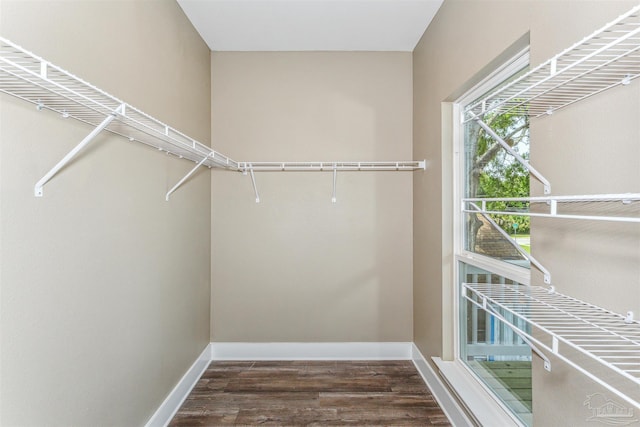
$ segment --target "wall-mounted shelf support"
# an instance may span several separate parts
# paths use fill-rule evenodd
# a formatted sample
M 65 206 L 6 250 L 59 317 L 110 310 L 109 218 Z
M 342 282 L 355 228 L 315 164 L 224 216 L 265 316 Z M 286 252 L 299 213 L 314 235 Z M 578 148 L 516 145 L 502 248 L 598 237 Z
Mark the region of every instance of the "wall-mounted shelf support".
M 124 111 L 124 104 L 121 104 L 114 112 L 110 114 L 88 135 L 61 160 L 35 184 L 34 193 L 36 197 L 43 197 L 43 186 L 61 170 L 65 166 L 104 129 L 121 113 Z
M 543 279 L 545 284 L 551 284 L 551 275 L 548 269 L 547 269 L 532 255 L 528 253 L 523 249 L 519 246 L 517 242 L 493 220 L 490 215 L 481 211 L 479 207 L 472 202 L 469 204 L 473 206 L 478 209 L 473 213 L 478 213 L 482 215 L 485 219 L 491 223 L 491 224 L 518 252 L 520 254 L 539 270 L 543 273 Z
M 250 174 L 255 195 L 255 202 L 258 203 L 260 202 L 260 199 L 257 187 L 255 176 L 253 168 L 250 168 Z
M 197 169 L 201 167 L 209 158 L 209 156 L 205 157 L 201 160 L 201 161 L 197 163 L 195 167 L 188 172 L 184 177 L 169 190 L 166 195 L 165 198 L 166 201 L 169 201 L 169 196 L 179 188 L 189 177 L 195 173 Z
M 544 185 L 544 194 L 551 194 L 551 184 L 545 177 L 526 160 L 521 156 L 508 144 L 488 125 L 484 122 L 476 115 L 473 112 L 469 111 L 469 113 L 472 117 L 487 133 L 490 136 L 532 174 L 536 178 Z
M 337 168 L 334 167 L 333 174 L 333 186 L 332 199 L 332 203 L 336 203 L 337 201 L 336 193 L 337 177 Z

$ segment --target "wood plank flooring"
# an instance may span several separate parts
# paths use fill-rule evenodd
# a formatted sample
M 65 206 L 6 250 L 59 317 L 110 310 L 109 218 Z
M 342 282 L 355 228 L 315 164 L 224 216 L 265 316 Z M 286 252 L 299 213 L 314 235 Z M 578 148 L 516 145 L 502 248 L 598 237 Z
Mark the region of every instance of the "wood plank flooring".
M 217 361 L 211 363 L 172 421 L 169 426 L 230 426 L 234 425 L 321 426 L 351 425 L 384 426 L 450 426 L 450 423 L 429 392 L 411 361 L 293 361 L 225 362 Z

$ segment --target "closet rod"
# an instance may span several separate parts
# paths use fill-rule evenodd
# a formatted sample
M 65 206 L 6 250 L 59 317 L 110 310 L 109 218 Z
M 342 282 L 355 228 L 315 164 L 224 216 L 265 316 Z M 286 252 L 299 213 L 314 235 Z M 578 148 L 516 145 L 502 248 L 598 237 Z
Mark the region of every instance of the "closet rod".
M 328 162 L 238 162 L 238 168 L 243 171 L 293 171 L 297 172 L 314 171 L 320 171 L 333 172 L 334 170 L 341 171 L 403 171 L 426 170 L 426 160 L 420 161 L 385 161 L 381 162 L 369 161 L 360 161 L 338 162 L 334 161 Z

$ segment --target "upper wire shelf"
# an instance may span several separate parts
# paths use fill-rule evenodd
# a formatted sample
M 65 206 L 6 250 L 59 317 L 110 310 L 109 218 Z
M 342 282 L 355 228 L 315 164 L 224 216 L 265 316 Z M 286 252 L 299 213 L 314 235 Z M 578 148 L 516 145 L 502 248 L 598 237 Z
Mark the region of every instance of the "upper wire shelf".
M 180 132 L 117 98 L 26 50 L 6 39 L 0 37 L 0 91 L 14 96 L 36 105 L 39 110 L 46 109 L 53 111 L 65 118 L 69 117 L 97 127 L 112 114 L 116 118 L 106 126 L 106 130 L 134 141 L 140 142 L 178 157 L 198 162 L 207 157 L 204 166 L 219 167 L 237 170 L 237 162 Z
M 536 117 L 543 116 L 618 85 L 626 85 L 640 75 L 640 4 L 597 31 L 513 81 L 471 104 L 465 109 L 464 120 L 468 121 L 491 112 L 498 114 L 508 113 Z
M 508 322 L 507 317 L 516 317 L 527 323 L 528 327 L 519 327 L 512 322 L 508 325 L 545 350 L 559 357 L 581 372 L 640 409 L 640 323 L 634 320 L 632 311 L 624 316 L 542 287 L 499 284 L 475 283 L 465 283 L 463 287 L 464 297 L 468 300 L 491 313 L 496 313 L 504 321 Z M 604 375 L 593 367 L 588 361 L 599 363 L 621 377 L 622 381 L 612 381 L 609 375 Z M 573 353 L 577 352 L 586 358 L 587 362 L 580 362 Z
M 103 130 L 125 137 L 131 142 L 136 141 L 150 146 L 174 156 L 195 162 L 196 166 L 166 193 L 166 199 L 201 166 L 244 172 L 250 172 L 258 201 L 254 171 L 334 171 L 334 202 L 335 198 L 335 172 L 340 171 L 411 171 L 425 168 L 426 161 L 368 162 L 245 162 L 239 163 L 180 132 L 117 98 L 26 50 L 6 39 L 0 37 L 0 91 L 34 104 L 38 110 L 48 109 L 66 118 L 72 118 L 93 126 L 94 130 L 45 175 L 35 186 L 35 196 L 40 197 L 43 193 L 43 186 Z

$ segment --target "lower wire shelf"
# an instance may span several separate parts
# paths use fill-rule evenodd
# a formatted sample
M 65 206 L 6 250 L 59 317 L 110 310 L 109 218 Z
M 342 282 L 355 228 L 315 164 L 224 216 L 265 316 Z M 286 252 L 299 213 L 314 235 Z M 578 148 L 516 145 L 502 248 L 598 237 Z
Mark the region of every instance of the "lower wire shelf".
M 523 335 L 546 352 L 554 355 L 627 402 L 640 409 L 640 322 L 633 320 L 631 314 L 624 316 L 557 292 L 546 287 L 481 283 L 464 283 L 463 288 L 463 296 L 472 303 L 499 317 L 518 333 Z M 527 328 L 518 327 L 508 320 L 517 318 L 524 320 Z

